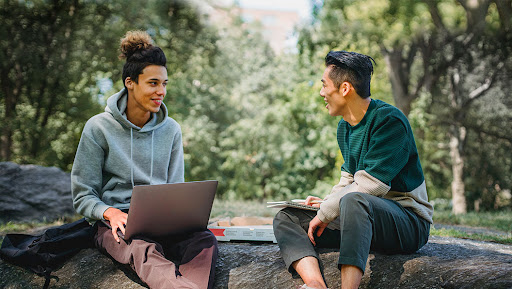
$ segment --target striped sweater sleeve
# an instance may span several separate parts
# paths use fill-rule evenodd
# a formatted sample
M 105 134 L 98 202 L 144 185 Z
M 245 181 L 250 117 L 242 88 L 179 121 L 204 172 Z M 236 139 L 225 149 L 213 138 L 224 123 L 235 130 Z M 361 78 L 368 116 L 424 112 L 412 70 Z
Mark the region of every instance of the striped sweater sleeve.
M 390 189 L 390 187 L 363 170 L 359 170 L 353 177 L 353 181 L 349 185 L 343 186 L 336 185 L 328 196 L 324 198 L 324 202 L 320 205 L 320 209 L 317 214 L 318 218 L 325 223 L 329 223 L 340 215 L 339 207 L 340 208 L 339 204 L 342 197 L 351 192 L 359 192 L 374 195 L 380 197 L 385 195 Z M 343 177 L 343 173 L 348 174 L 348 173 L 342 171 L 342 179 Z

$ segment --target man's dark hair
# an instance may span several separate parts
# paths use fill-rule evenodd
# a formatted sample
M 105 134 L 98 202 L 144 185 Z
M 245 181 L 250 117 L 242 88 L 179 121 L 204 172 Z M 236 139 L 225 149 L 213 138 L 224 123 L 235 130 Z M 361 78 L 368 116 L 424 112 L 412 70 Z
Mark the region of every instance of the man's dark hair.
M 330 51 L 325 58 L 325 65 L 332 68 L 331 69 L 329 76 L 336 88 L 340 87 L 342 83 L 346 81 L 352 84 L 356 92 L 360 97 L 365 98 L 369 97 L 371 95 L 370 88 L 371 75 L 373 74 L 373 69 L 372 60 L 374 64 L 376 62 L 372 57 L 354 52 L 340 51 Z
M 138 83 L 138 78 L 144 68 L 150 65 L 157 65 L 166 67 L 166 58 L 164 53 L 161 48 L 160 48 L 151 44 L 152 40 L 148 33 L 141 31 L 128 31 L 125 36 L 121 41 L 121 53 L 120 58 L 126 58 L 126 62 L 123 67 L 122 78 L 124 84 L 126 78 L 128 77 L 136 83 Z

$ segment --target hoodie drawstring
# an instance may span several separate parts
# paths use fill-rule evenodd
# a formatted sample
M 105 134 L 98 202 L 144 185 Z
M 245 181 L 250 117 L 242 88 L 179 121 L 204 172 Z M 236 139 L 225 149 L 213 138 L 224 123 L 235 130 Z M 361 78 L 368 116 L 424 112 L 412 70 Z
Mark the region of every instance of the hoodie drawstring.
M 130 155 L 131 175 L 132 189 L 134 186 L 134 176 L 133 169 L 134 171 L 133 164 L 133 129 L 132 127 L 130 131 L 131 133 L 130 150 Z
M 151 186 L 152 181 L 153 169 L 153 161 L 154 145 L 154 130 L 152 130 L 152 134 L 151 151 L 151 161 L 150 178 L 150 182 L 149 182 Z
M 134 187 L 134 173 L 133 154 L 133 128 L 130 128 L 130 133 L 131 137 L 130 142 L 130 155 L 131 175 L 131 179 L 132 187 Z M 154 155 L 154 130 L 152 130 L 151 139 L 151 160 L 150 175 L 150 179 L 149 183 L 151 186 L 152 182 L 153 169 Z

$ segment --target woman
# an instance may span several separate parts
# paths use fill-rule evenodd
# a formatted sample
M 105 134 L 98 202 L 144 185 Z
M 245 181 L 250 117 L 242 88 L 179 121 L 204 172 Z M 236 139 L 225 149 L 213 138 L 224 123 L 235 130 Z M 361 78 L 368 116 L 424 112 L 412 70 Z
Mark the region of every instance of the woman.
M 121 91 L 109 97 L 105 111 L 89 119 L 84 128 L 77 151 L 71 174 L 73 202 L 76 211 L 92 221 L 105 220 L 110 222 L 111 230 L 102 222 L 98 222 L 98 230 L 95 236 L 95 243 L 98 248 L 111 256 L 118 262 L 131 265 L 140 278 L 151 288 L 212 288 L 217 250 L 216 238 L 208 230 L 201 232 L 157 239 L 134 239 L 126 242 L 117 236 L 118 228 L 124 233 L 133 185 L 141 185 L 184 182 L 184 165 L 181 129 L 178 123 L 167 115 L 168 111 L 163 102 L 166 92 L 167 79 L 166 57 L 160 48 L 151 44 L 152 40 L 147 33 L 140 31 L 129 31 L 121 41 L 121 57 L 126 59 L 122 76 L 124 87 Z

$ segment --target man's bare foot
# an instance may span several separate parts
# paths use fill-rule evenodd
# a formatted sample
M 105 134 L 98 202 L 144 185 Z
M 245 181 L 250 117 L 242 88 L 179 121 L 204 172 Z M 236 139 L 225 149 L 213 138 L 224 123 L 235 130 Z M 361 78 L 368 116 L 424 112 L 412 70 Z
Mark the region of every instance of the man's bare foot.
M 300 287 L 297 288 L 300 289 L 329 289 L 325 287 L 324 286 L 324 285 L 319 282 L 315 281 L 313 281 L 308 284 L 305 284 Z

